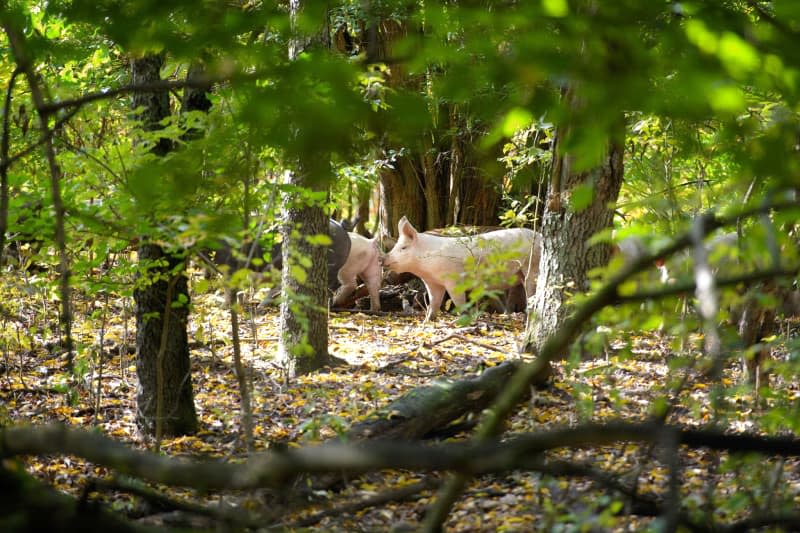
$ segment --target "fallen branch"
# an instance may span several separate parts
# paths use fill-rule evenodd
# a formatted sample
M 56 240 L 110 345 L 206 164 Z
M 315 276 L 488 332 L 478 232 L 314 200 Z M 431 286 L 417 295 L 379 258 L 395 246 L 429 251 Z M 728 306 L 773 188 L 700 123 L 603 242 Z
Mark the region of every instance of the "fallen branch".
M 97 490 L 116 491 L 125 492 L 139 497 L 147 501 L 156 508 L 167 511 L 178 511 L 189 514 L 211 518 L 221 523 L 239 527 L 256 529 L 262 526 L 265 518 L 252 516 L 242 509 L 225 508 L 218 505 L 207 506 L 189 501 L 171 498 L 135 480 L 123 478 L 117 478 L 112 480 L 97 479 L 90 481 L 86 488 L 87 493 Z
M 456 339 L 496 352 L 507 354 L 508 350 L 504 350 L 488 344 L 473 340 L 458 333 L 451 333 L 442 338 L 423 344 L 423 347 L 429 349 L 437 345 L 452 339 Z
M 285 486 L 301 474 L 342 473 L 359 474 L 386 469 L 405 469 L 428 472 L 450 470 L 473 475 L 514 470 L 528 466 L 531 455 L 558 448 L 573 448 L 610 445 L 621 442 L 642 443 L 662 443 L 668 434 L 677 444 L 695 448 L 706 448 L 736 453 L 756 452 L 783 457 L 800 457 L 800 438 L 724 433 L 717 430 L 687 429 L 650 422 L 634 423 L 620 421 L 606 424 L 589 424 L 539 433 L 518 435 L 505 441 L 493 439 L 482 442 L 452 442 L 432 444 L 378 440 L 349 444 L 338 442 L 258 454 L 243 463 L 191 462 L 132 449 L 100 434 L 58 425 L 8 427 L 0 430 L 0 457 L 40 454 L 71 454 L 115 470 L 119 473 L 157 483 L 201 489 L 248 489 Z
M 438 381 L 431 385 L 414 389 L 397 400 L 371 414 L 363 421 L 352 426 L 346 437 L 348 441 L 376 439 L 416 440 L 435 430 L 440 430 L 452 422 L 467 414 L 480 412 L 491 403 L 517 369 L 518 362 L 509 362 L 488 369 L 478 377 L 460 381 L 444 380 Z
M 352 502 L 324 510 L 304 518 L 297 520 L 285 525 L 290 528 L 307 527 L 315 524 L 329 516 L 338 516 L 342 514 L 351 514 L 367 508 L 374 507 L 392 502 L 405 501 L 419 496 L 420 493 L 426 490 L 436 488 L 441 484 L 441 479 L 429 477 L 421 481 L 410 485 L 386 491 L 371 497 L 356 502 Z

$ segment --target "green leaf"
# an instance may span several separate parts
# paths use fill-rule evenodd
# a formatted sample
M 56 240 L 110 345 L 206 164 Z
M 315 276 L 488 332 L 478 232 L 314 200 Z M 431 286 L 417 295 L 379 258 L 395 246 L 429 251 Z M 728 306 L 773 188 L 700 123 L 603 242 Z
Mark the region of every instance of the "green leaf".
M 201 294 L 208 292 L 210 284 L 207 279 L 198 279 L 193 282 L 193 290 L 198 293 Z
M 761 63 L 759 55 L 755 48 L 735 34 L 731 32 L 725 32 L 719 41 L 719 49 L 718 54 L 721 60 L 729 72 L 735 77 L 740 78 L 758 69 Z
M 717 52 L 718 46 L 718 39 L 716 35 L 710 31 L 702 20 L 697 19 L 693 19 L 686 22 L 685 26 L 685 30 L 688 40 L 695 45 L 702 51 L 708 54 L 713 54 Z
M 559 18 L 566 17 L 569 13 L 569 8 L 567 0 L 542 0 L 542 6 L 545 13 L 550 16 Z
M 592 183 L 585 183 L 574 187 L 570 196 L 570 207 L 572 211 L 577 212 L 582 211 L 592 204 L 594 197 L 594 187 Z
M 328 246 L 332 244 L 332 241 L 328 235 L 324 234 L 318 234 L 314 235 L 306 236 L 306 241 L 313 246 Z
M 307 279 L 307 271 L 299 265 L 292 265 L 290 271 L 293 278 L 297 280 L 300 284 L 304 284 Z
M 520 130 L 529 126 L 533 121 L 533 115 L 526 109 L 518 107 L 514 107 L 508 112 L 505 117 L 501 128 L 504 136 L 511 137 Z
M 734 115 L 743 111 L 746 105 L 744 95 L 742 91 L 739 87 L 731 85 L 726 85 L 710 89 L 708 96 L 709 102 L 711 106 L 715 111 L 728 115 Z

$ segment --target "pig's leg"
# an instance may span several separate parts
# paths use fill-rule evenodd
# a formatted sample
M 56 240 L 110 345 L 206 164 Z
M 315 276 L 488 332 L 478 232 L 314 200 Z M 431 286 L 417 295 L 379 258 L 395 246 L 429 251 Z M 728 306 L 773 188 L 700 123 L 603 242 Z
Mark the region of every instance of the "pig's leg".
M 449 283 L 446 287 L 447 292 L 456 307 L 459 308 L 466 304 L 466 294 L 462 291 L 456 291 L 456 283 Z
M 333 306 L 336 307 L 340 305 L 356 290 L 357 286 L 356 274 L 344 269 L 339 270 L 338 279 L 341 285 L 334 295 L 333 302 Z
M 361 274 L 367 286 L 370 294 L 371 311 L 380 311 L 381 307 L 380 298 L 380 288 L 382 277 L 382 270 L 380 264 L 376 261 L 372 264 Z
M 439 310 L 441 306 L 444 297 L 445 289 L 444 285 L 435 284 L 432 282 L 425 282 L 429 298 L 429 304 L 426 316 L 426 321 L 430 320 Z

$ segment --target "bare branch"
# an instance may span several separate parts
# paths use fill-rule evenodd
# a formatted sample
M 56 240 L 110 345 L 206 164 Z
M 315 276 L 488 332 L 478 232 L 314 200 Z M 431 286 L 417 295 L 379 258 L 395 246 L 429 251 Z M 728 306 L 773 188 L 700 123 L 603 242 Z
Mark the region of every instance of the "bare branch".
M 419 482 L 409 485 L 386 491 L 365 499 L 330 508 L 287 524 L 291 528 L 297 528 L 308 527 L 317 523 L 328 516 L 338 516 L 345 513 L 351 514 L 364 509 L 392 502 L 407 500 L 420 497 L 420 492 L 438 487 L 441 483 L 440 479 L 429 477 Z
M 8 84 L 4 104 L 2 139 L 0 141 L 0 266 L 4 263 L 3 258 L 4 254 L 7 225 L 9 197 L 8 184 L 8 172 L 9 164 L 8 160 L 10 131 L 10 121 L 12 97 L 13 90 L 17 77 L 21 72 L 18 67 L 12 74 Z
M 115 98 L 122 95 L 137 92 L 143 93 L 168 91 L 187 88 L 202 89 L 207 89 L 213 85 L 227 82 L 257 80 L 265 74 L 253 72 L 225 77 L 207 77 L 179 80 L 161 80 L 144 83 L 129 84 L 114 88 L 107 89 L 64 100 L 48 102 L 42 106 L 41 111 L 47 114 L 52 114 L 64 109 L 79 108 L 89 103 L 97 101 Z
M 0 430 L 0 456 L 7 457 L 22 455 L 59 453 L 75 455 L 123 474 L 162 484 L 209 489 L 247 489 L 284 486 L 300 474 L 347 473 L 357 474 L 390 468 L 423 471 L 453 470 L 473 475 L 525 468 L 532 455 L 553 449 L 608 445 L 623 442 L 663 444 L 664 435 L 669 434 L 677 444 L 697 448 L 703 447 L 737 453 L 757 452 L 784 457 L 800 457 L 800 438 L 729 434 L 716 430 L 687 429 L 650 422 L 634 423 L 618 421 L 605 424 L 589 424 L 539 433 L 518 435 L 506 441 L 493 439 L 478 443 L 462 442 L 427 445 L 420 443 L 373 440 L 354 444 L 335 442 L 255 455 L 244 463 L 228 464 L 213 462 L 196 463 L 136 450 L 100 434 L 58 425 L 11 427 Z
M 696 288 L 696 283 L 692 280 L 653 289 L 643 290 L 627 295 L 617 295 L 613 300 L 612 304 L 625 303 L 633 303 L 661 299 L 666 297 L 683 295 L 692 293 Z M 757 270 L 734 276 L 715 278 L 716 287 L 729 287 L 741 284 L 747 285 L 760 281 L 782 278 L 790 278 L 797 275 L 800 271 L 800 264 L 791 268 L 784 268 Z
M 85 492 L 91 492 L 97 490 L 117 491 L 126 492 L 140 497 L 161 508 L 175 510 L 190 514 L 212 518 L 222 523 L 245 528 L 256 529 L 263 524 L 263 518 L 253 516 L 242 508 L 232 509 L 222 507 L 201 505 L 190 501 L 174 499 L 133 480 L 122 477 L 110 480 L 96 479 L 89 482 Z

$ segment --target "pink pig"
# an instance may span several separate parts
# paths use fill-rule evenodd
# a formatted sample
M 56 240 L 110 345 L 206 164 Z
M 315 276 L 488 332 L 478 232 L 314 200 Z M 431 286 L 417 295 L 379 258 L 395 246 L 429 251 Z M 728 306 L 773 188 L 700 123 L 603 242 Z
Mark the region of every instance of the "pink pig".
M 351 247 L 347 258 L 344 264 L 338 272 L 338 279 L 342 286 L 336 291 L 333 301 L 333 306 L 338 306 L 357 289 L 357 278 L 361 278 L 368 287 L 372 311 L 380 311 L 381 306 L 379 293 L 382 277 L 382 271 L 380 263 L 380 255 L 374 239 L 368 239 L 357 233 L 350 232 Z
M 523 228 L 503 229 L 468 237 L 446 237 L 418 232 L 404 216 L 398 223 L 399 239 L 394 247 L 383 259 L 384 266 L 398 273 L 409 272 L 421 278 L 426 287 L 430 301 L 426 317 L 427 321 L 439 310 L 446 290 L 457 306 L 465 304 L 466 296 L 456 288 L 465 269 L 465 260 L 472 255 L 478 263 L 493 251 L 510 252 L 513 257 L 506 259 L 506 272 L 524 283 L 527 298 L 534 294 L 541 250 L 541 237 L 537 232 Z M 508 287 L 491 287 L 499 289 Z

